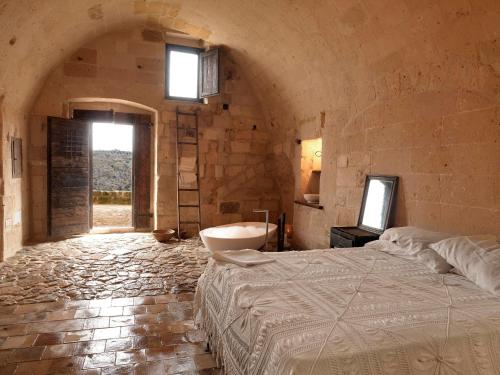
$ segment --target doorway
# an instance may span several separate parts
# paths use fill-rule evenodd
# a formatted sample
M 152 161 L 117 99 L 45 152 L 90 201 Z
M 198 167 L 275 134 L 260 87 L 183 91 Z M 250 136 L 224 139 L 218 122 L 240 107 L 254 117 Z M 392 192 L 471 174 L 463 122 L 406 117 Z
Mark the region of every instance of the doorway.
M 89 232 L 94 224 L 93 214 L 94 200 L 93 145 L 96 140 L 96 151 L 111 151 L 116 150 L 115 155 L 122 165 L 123 176 L 130 175 L 130 188 L 126 181 L 121 185 L 104 186 L 98 183 L 95 190 L 121 189 L 124 200 L 120 201 L 113 198 L 110 203 L 116 203 L 121 212 L 114 212 L 114 216 L 120 222 L 109 222 L 106 212 L 97 212 L 98 216 L 108 221 L 98 221 L 96 228 L 105 228 L 98 232 L 116 231 L 150 231 L 152 222 L 151 197 L 151 130 L 152 124 L 150 115 L 109 111 L 74 109 L 72 119 L 49 117 L 47 138 L 48 196 L 48 237 L 54 238 Z M 104 165 L 112 176 L 117 174 L 116 163 L 105 160 L 98 164 L 96 174 L 97 180 L 102 170 L 98 165 Z M 96 209 L 110 210 L 114 207 L 101 207 L 97 205 Z M 130 160 L 130 168 L 124 163 L 124 159 Z M 96 124 L 96 137 L 93 137 L 94 124 Z
M 127 124 L 93 122 L 92 127 L 92 225 L 94 231 L 109 231 L 115 229 L 133 228 L 132 217 L 133 173 L 133 125 Z

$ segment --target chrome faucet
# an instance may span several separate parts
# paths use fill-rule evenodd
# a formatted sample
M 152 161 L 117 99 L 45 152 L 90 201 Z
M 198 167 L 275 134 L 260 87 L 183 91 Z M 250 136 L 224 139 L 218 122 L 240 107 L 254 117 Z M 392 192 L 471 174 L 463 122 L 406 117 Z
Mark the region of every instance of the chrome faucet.
M 264 250 L 267 250 L 268 236 L 269 215 L 269 210 L 263 209 L 253 209 L 253 212 L 256 213 L 265 213 L 266 217 L 266 230 L 265 239 L 265 243 L 263 247 Z

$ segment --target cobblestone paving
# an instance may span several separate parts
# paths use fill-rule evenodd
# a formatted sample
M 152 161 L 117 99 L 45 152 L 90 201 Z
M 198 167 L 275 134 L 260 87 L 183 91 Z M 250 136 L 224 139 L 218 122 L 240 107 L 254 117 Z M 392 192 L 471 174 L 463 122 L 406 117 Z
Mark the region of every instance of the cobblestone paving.
M 206 264 L 209 252 L 205 249 L 199 239 L 191 239 L 180 242 L 174 241 L 165 244 L 157 242 L 150 234 L 138 233 L 89 235 L 56 242 L 44 243 L 26 247 L 0 265 L 0 306 L 72 299 L 77 300 L 161 295 L 171 293 L 195 291 L 196 282 Z

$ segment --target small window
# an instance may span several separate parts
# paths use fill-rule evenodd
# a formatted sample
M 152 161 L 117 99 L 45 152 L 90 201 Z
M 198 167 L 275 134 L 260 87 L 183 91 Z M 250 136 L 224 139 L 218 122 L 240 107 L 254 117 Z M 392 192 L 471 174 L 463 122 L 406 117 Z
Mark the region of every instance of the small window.
M 197 101 L 204 97 L 215 95 L 219 94 L 218 85 L 218 48 L 205 52 L 201 49 L 176 45 L 166 45 L 166 99 L 179 100 Z

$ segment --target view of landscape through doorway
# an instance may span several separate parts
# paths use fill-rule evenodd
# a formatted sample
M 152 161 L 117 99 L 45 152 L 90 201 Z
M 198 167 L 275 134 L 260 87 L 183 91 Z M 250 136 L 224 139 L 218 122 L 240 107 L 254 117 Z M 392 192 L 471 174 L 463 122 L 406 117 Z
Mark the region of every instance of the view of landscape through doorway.
M 94 122 L 92 126 L 92 135 L 93 153 L 92 157 L 93 201 L 92 213 L 94 230 L 98 230 L 118 228 L 128 228 L 133 226 L 132 218 L 133 154 L 133 126 L 126 124 L 104 123 Z

